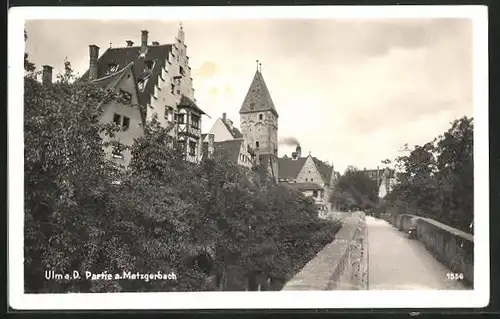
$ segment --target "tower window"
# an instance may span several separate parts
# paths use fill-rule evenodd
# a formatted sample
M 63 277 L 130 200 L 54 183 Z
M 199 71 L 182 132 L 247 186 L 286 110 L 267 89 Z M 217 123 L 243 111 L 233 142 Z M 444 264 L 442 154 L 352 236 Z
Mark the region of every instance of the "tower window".
M 259 141 L 256 141 L 255 144 L 255 146 L 258 150 L 259 146 Z
M 259 120 L 262 120 L 263 119 L 263 115 L 261 114 L 259 114 Z

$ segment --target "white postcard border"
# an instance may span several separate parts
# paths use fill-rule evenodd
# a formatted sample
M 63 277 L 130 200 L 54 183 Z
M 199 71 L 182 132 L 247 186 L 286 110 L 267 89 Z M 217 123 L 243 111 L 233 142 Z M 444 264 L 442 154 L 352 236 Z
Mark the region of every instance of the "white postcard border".
M 488 127 L 488 43 L 487 6 L 311 6 L 291 7 L 57 7 L 19 7 L 10 9 L 8 19 L 8 158 L 9 162 L 8 181 L 8 283 L 9 305 L 16 309 L 199 309 L 256 308 L 294 309 L 309 308 L 443 308 L 484 307 L 489 303 L 490 293 L 489 220 L 489 150 Z M 23 60 L 24 46 L 23 33 L 25 20 L 36 19 L 168 20 L 206 20 L 269 19 L 285 19 L 311 18 L 318 19 L 370 19 L 393 18 L 401 19 L 428 18 L 468 18 L 473 21 L 474 65 L 474 183 L 475 239 L 474 268 L 474 289 L 467 291 L 435 291 L 431 290 L 395 291 L 315 291 L 293 292 L 288 291 L 272 292 L 196 292 L 72 294 L 24 294 L 23 255 L 23 196 L 24 192 L 23 114 Z

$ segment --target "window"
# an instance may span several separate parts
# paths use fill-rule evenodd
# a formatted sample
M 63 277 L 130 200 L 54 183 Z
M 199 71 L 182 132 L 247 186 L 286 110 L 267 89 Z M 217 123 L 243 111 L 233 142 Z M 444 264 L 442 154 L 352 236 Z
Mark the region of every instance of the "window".
M 120 90 L 120 97 L 127 101 L 127 102 L 131 102 L 132 96 L 132 94 L 128 92 L 121 89 Z
M 185 74 L 185 72 L 183 67 L 181 66 L 179 66 L 179 72 L 183 77 Z
M 118 114 L 114 114 L 113 121 L 116 125 L 121 126 L 121 116 Z
M 116 72 L 118 68 L 118 65 L 116 63 L 112 62 L 108 64 L 108 70 L 106 74 L 110 74 Z
M 153 65 L 153 61 L 149 60 L 146 60 L 145 63 L 145 67 L 144 71 L 147 72 L 151 71 L 153 67 L 154 63 Z
M 165 113 L 164 118 L 170 122 L 174 121 L 173 120 L 173 107 L 169 106 L 165 106 Z
M 130 123 L 130 118 L 126 117 L 123 117 L 123 125 L 122 127 L 123 131 L 127 131 L 129 129 Z
M 193 141 L 189 142 L 189 155 L 194 156 L 196 155 L 196 142 L 191 142 Z
M 255 144 L 255 146 L 258 150 L 259 146 L 259 141 L 256 141 Z
M 177 96 L 178 95 L 182 92 L 178 89 L 177 91 L 176 91 Z
M 308 179 L 308 178 L 306 178 L 305 180 L 307 183 Z
M 259 120 L 263 120 L 263 115 L 261 114 L 259 114 Z
M 318 197 L 318 192 L 319 191 L 315 190 L 313 192 L 313 197 L 316 197 L 314 198 Z
M 193 114 L 191 116 L 191 126 L 196 129 L 199 129 L 200 127 L 200 118 L 197 116 Z
M 114 149 L 112 152 L 112 157 L 115 158 L 123 159 L 123 155 L 121 151 Z
M 311 178 L 311 183 L 313 180 L 313 178 Z
M 185 124 L 185 114 L 177 114 L 176 116 L 178 124 Z
M 172 84 L 171 85 L 170 93 L 173 95 L 174 94 L 175 86 L 176 85 Z
M 138 88 L 140 91 L 144 91 L 145 87 L 145 80 L 143 79 L 139 79 L 138 82 Z

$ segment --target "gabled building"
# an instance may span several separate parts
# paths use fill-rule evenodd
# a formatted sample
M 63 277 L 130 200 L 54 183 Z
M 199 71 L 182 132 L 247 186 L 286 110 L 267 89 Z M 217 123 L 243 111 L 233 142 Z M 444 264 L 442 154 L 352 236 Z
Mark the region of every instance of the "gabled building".
M 329 201 L 334 184 L 339 175 L 335 172 L 334 167 L 310 155 L 302 158 L 301 147 L 297 145 L 296 152 L 293 152 L 291 157 L 286 156 L 279 158 L 279 182 L 291 188 L 302 191 L 307 196 L 312 196 L 317 204 L 330 207 Z
M 247 146 L 244 140 L 241 137 L 240 139 L 228 140 L 214 143 L 214 148 L 215 154 L 219 154 L 226 157 L 229 160 L 241 166 L 245 167 L 250 168 L 254 166 L 255 157 L 249 153 Z
M 184 145 L 187 161 L 198 162 L 202 156 L 201 117 L 205 114 L 196 104 L 192 82 L 189 60 L 183 27 L 181 26 L 173 43 L 161 45 L 158 41 L 148 42 L 148 30 L 141 31 L 141 45 L 134 45 L 134 41 L 128 40 L 125 47 L 109 48 L 99 57 L 99 46 L 89 45 L 89 69 L 81 78 L 85 81 L 92 81 L 106 88 L 111 88 L 131 98 L 131 105 L 117 104 L 106 108 L 105 114 L 101 120 L 106 123 L 112 121 L 123 127 L 123 131 L 117 136 L 118 140 L 126 145 L 131 145 L 134 139 L 142 135 L 145 123 L 155 116 L 162 126 L 169 129 L 172 137 Z M 126 166 L 130 160 L 130 154 L 123 153 L 112 156 Z
M 239 129 L 235 127 L 233 121 L 228 118 L 226 113 L 223 113 L 222 118 L 218 118 L 215 122 L 211 129 L 209 130 L 208 134 L 214 134 L 215 138 L 214 142 L 220 142 L 229 140 L 240 139 L 244 138 Z M 208 140 L 206 139 L 203 141 L 208 142 Z

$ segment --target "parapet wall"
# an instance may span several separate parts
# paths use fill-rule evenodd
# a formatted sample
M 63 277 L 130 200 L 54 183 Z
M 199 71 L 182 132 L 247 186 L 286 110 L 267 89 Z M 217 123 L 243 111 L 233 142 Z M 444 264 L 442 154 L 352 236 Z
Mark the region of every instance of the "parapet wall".
M 306 265 L 302 270 L 289 280 L 282 290 L 286 291 L 309 290 L 342 290 L 349 289 L 354 290 L 367 289 L 367 273 L 366 226 L 364 213 L 360 212 L 356 212 L 351 215 L 344 218 L 342 227 L 337 233 L 333 242 L 327 245 L 310 261 Z
M 395 227 L 402 231 L 408 231 L 411 218 L 417 218 L 417 235 L 418 239 L 434 257 L 449 269 L 452 273 L 459 274 L 463 274 L 466 283 L 473 286 L 474 252 L 474 242 L 473 235 L 464 232 L 432 219 L 406 214 L 387 216 L 383 219 L 390 221 Z

